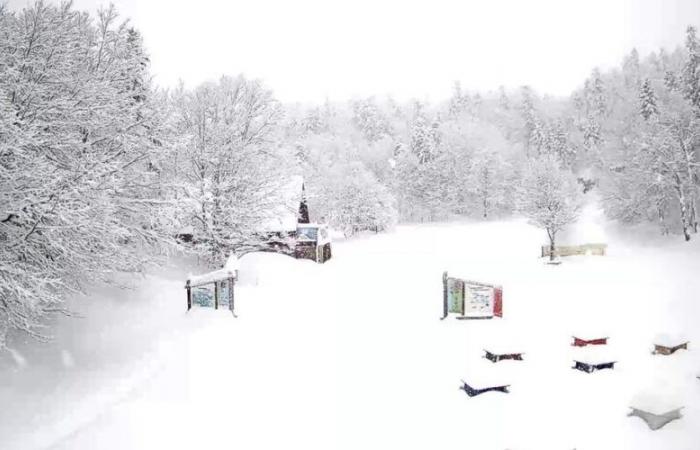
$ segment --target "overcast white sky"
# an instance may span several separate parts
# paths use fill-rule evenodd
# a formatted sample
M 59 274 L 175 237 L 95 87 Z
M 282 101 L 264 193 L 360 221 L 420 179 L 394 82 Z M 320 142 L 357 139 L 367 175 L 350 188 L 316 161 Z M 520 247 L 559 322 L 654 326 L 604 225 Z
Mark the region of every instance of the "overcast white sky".
M 565 95 L 581 84 L 592 68 L 617 65 L 625 53 L 636 47 L 643 55 L 662 46 L 670 49 L 683 42 L 686 25 L 700 23 L 700 0 L 515 0 L 407 1 L 353 0 L 344 2 L 327 0 L 204 0 L 190 1 L 158 0 L 113 0 L 123 16 L 130 18 L 143 34 L 152 62 L 152 70 L 159 85 L 172 86 L 181 78 L 188 87 L 224 74 L 240 74 L 263 79 L 282 101 L 344 100 L 351 97 L 390 94 L 401 100 L 413 97 L 437 100 L 448 96 L 454 81 L 459 79 L 465 89 L 486 91 L 504 85 L 510 89 L 528 83 L 542 93 Z M 75 0 L 77 8 L 93 10 L 105 2 L 97 0 Z M 11 8 L 26 6 L 27 0 L 9 0 Z

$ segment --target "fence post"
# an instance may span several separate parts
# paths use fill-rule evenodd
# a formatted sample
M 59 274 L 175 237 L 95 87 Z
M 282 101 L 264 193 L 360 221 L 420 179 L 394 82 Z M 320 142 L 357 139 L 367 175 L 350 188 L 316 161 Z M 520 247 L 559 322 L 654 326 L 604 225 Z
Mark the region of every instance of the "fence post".
M 447 317 L 448 313 L 448 301 L 447 282 L 448 274 L 446 270 L 445 272 L 443 272 L 442 280 L 443 284 L 443 315 L 440 320 L 442 320 Z
M 218 310 L 219 300 L 219 292 L 220 282 L 218 281 L 217 280 L 214 284 L 214 296 L 215 306 L 215 310 Z
M 234 278 L 229 278 L 229 308 L 232 313 L 232 314 L 235 318 L 236 316 L 234 309 L 234 284 L 235 286 Z
M 192 298 L 191 291 L 190 280 L 187 280 L 185 288 L 186 288 L 187 298 L 187 308 L 188 312 L 191 308 L 192 306 Z

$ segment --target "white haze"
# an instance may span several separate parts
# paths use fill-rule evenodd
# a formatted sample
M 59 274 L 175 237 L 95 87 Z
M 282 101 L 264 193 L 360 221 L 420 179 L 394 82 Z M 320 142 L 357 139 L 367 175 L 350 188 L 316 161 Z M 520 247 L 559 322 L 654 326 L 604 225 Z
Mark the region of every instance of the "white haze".
M 262 78 L 282 101 L 316 102 L 388 94 L 402 101 L 411 98 L 445 99 L 449 94 L 453 81 L 460 80 L 464 89 L 484 91 L 496 89 L 500 84 L 511 89 L 528 83 L 540 93 L 565 96 L 581 85 L 593 67 L 610 68 L 635 46 L 642 55 L 662 47 L 671 48 L 682 43 L 687 24 L 700 24 L 700 2 L 696 0 L 596 0 L 569 2 L 558 0 L 444 1 L 366 1 L 279 0 L 235 1 L 201 0 L 194 2 L 157 0 L 114 0 L 123 17 L 129 17 L 143 33 L 157 83 L 173 87 L 181 78 L 189 88 L 224 74 L 245 73 L 248 77 Z M 104 2 L 97 0 L 76 0 L 77 8 L 92 10 Z M 25 4 L 26 0 L 9 0 L 10 7 Z

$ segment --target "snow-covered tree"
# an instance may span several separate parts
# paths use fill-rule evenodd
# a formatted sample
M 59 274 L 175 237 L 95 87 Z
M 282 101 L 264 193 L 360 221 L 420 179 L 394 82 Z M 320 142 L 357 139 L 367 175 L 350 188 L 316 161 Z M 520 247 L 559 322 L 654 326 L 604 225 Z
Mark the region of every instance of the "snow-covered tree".
M 647 120 L 658 113 L 657 103 L 657 99 L 650 81 L 647 77 L 641 85 L 639 96 L 640 98 L 640 113 L 645 120 Z
M 431 121 L 426 114 L 425 110 L 425 106 L 417 102 L 415 108 L 415 114 L 411 125 L 410 146 L 411 150 L 421 164 L 426 163 L 437 156 L 439 143 L 438 129 L 438 125 L 435 121 Z
M 69 1 L 57 6 L 39 1 L 18 13 L 0 8 L 0 223 L 0 349 L 5 343 L 5 334 L 10 330 L 21 330 L 39 338 L 42 319 L 46 314 L 63 310 L 62 298 L 80 290 L 85 280 L 108 280 L 114 271 L 139 271 L 159 253 L 169 227 L 167 205 L 158 198 L 158 172 L 151 163 L 160 149 L 160 115 L 152 101 L 147 59 L 137 32 L 126 23 L 119 23 L 114 7 L 100 10 L 95 20 L 73 9 Z
M 696 114 L 700 115 L 700 42 L 697 37 L 696 32 L 696 28 L 692 26 L 688 26 L 686 34 L 686 48 L 687 54 L 685 63 L 683 67 L 681 76 L 683 85 L 682 90 L 685 97 L 695 109 Z
M 506 189 L 506 180 L 505 176 L 506 170 L 505 164 L 505 159 L 502 154 L 485 149 L 475 153 L 472 162 L 470 173 L 470 178 L 466 180 L 470 187 L 473 196 L 475 208 L 479 209 L 479 215 L 484 219 L 488 219 L 496 212 L 502 209 L 505 203 Z
M 373 98 L 365 99 L 352 102 L 353 117 L 352 119 L 354 124 L 368 142 L 373 143 L 392 133 L 391 127 L 387 119 L 378 106 Z
M 469 109 L 470 100 L 468 94 L 462 91 L 461 84 L 459 81 L 456 81 L 453 86 L 452 94 L 448 102 L 448 115 L 453 118 L 459 116 L 465 112 Z
M 638 50 L 633 49 L 624 59 L 622 66 L 622 70 L 624 79 L 624 85 L 632 90 L 638 86 L 640 79 L 640 60 Z
M 673 192 L 677 205 L 682 232 L 686 241 L 691 239 L 690 232 L 697 233 L 698 229 L 697 207 L 698 201 L 698 169 L 700 165 L 696 148 L 700 147 L 700 120 L 693 115 L 689 107 L 681 103 L 680 99 L 676 99 L 677 108 L 662 112 L 660 119 L 650 130 L 642 145 L 647 157 L 647 165 L 663 182 L 665 186 Z
M 351 236 L 362 231 L 386 231 L 392 228 L 396 222 L 397 216 L 394 199 L 386 187 L 381 184 L 361 164 L 355 163 L 341 168 L 344 172 L 341 177 L 336 177 L 337 182 L 334 187 L 332 209 L 328 215 L 328 222 L 332 227 L 343 231 L 346 236 Z
M 320 135 L 306 141 L 309 156 L 303 167 L 310 214 L 313 221 L 325 222 L 349 236 L 362 231 L 385 231 L 393 226 L 397 218 L 395 200 L 388 187 L 379 180 L 373 171 L 361 161 L 361 152 L 364 148 L 360 149 L 353 143 L 336 135 Z M 384 163 L 388 168 L 389 164 L 385 159 Z
M 584 90 L 584 96 L 587 113 L 599 118 L 606 116 L 608 109 L 608 102 L 605 84 L 601 72 L 596 67 L 592 72 L 590 77 L 585 81 Z
M 577 219 L 582 205 L 582 195 L 574 174 L 567 170 L 562 168 L 558 160 L 551 156 L 543 156 L 536 159 L 531 160 L 524 176 L 519 194 L 519 209 L 522 214 L 529 218 L 533 224 L 545 230 L 548 236 L 551 253 L 550 258 L 554 260 L 556 237 L 558 233 Z
M 215 266 L 221 265 L 230 252 L 257 246 L 256 234 L 277 200 L 276 193 L 283 185 L 281 174 L 286 164 L 281 162 L 282 155 L 276 145 L 275 138 L 281 110 L 271 93 L 258 81 L 252 81 L 240 76 L 235 78 L 223 77 L 216 83 L 205 83 L 192 91 L 182 91 L 174 95 L 173 133 L 179 134 L 178 163 L 179 182 L 178 191 L 183 208 L 179 211 L 182 224 L 194 227 L 194 246 Z

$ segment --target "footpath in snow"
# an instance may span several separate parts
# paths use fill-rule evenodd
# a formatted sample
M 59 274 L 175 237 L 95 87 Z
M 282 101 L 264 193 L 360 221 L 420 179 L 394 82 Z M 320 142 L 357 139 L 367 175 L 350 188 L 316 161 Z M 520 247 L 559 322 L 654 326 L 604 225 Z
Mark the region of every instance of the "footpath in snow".
M 134 291 L 103 290 L 78 303 L 85 318 L 59 320 L 53 343 L 18 345 L 17 362 L 5 356 L 0 377 L 0 448 L 5 449 L 218 449 L 385 449 L 389 448 L 490 449 L 697 449 L 700 424 L 700 329 L 700 247 L 674 240 L 637 243 L 627 236 L 607 233 L 593 209 L 564 238 L 565 243 L 608 242 L 608 257 L 570 257 L 560 266 L 545 265 L 538 257 L 544 234 L 521 221 L 403 226 L 389 234 L 363 237 L 334 244 L 334 259 L 323 266 L 274 254 L 250 254 L 241 259 L 241 282 L 237 288 L 237 320 L 227 311 L 196 309 L 185 315 L 184 270 L 174 270 L 146 277 Z M 504 286 L 504 319 L 473 321 L 441 320 L 441 274 L 446 270 Z M 626 416 L 635 397 L 650 394 L 667 402 L 681 402 L 683 418 L 652 432 L 639 418 Z M 587 349 L 570 346 L 574 334 L 610 337 L 603 355 L 617 361 L 615 368 L 587 374 L 570 368 Z M 651 355 L 653 339 L 660 334 L 683 334 L 691 344 L 672 356 Z M 472 398 L 459 389 L 461 379 L 475 385 L 509 383 L 511 393 L 490 392 Z M 524 360 L 493 363 L 482 356 L 489 347 L 524 352 Z

